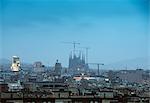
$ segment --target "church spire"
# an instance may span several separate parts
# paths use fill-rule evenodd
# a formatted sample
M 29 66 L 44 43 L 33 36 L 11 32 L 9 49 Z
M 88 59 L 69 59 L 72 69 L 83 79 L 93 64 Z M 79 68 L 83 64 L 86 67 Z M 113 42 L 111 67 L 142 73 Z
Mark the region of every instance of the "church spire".
M 71 50 L 69 57 L 69 59 L 72 59 L 72 52 Z
M 85 65 L 85 56 L 83 52 L 82 53 L 82 61 Z
M 79 51 L 79 56 L 78 56 L 80 60 L 81 58 L 81 51 Z

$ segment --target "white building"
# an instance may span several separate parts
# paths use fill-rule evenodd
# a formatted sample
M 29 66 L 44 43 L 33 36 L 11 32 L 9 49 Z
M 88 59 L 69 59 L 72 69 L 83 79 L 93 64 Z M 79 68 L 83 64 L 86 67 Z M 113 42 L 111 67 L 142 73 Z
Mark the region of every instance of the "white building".
M 20 68 L 21 64 L 20 66 L 20 60 L 18 56 L 13 56 L 12 59 L 11 70 L 14 72 L 19 72 Z
M 21 91 L 23 89 L 23 85 L 22 87 L 21 85 L 18 81 L 18 83 L 8 83 L 8 89 L 9 87 L 8 91 Z

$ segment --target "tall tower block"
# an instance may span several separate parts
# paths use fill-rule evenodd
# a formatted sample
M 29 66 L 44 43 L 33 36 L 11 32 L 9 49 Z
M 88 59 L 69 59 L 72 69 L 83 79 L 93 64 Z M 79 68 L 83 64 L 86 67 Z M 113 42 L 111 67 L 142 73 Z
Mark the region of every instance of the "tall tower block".
M 11 70 L 14 72 L 19 72 L 21 67 L 20 62 L 20 58 L 17 56 L 13 56 L 12 59 Z

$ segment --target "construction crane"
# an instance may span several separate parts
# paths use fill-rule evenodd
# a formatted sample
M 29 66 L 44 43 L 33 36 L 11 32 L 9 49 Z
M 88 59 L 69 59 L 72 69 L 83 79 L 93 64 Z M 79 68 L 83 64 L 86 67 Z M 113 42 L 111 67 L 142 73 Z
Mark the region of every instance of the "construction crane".
M 73 44 L 73 54 L 75 54 L 76 49 L 76 45 L 80 45 L 80 43 L 74 41 L 72 42 L 61 42 L 64 43 L 69 44 Z
M 89 63 L 87 64 L 97 65 L 98 71 L 98 77 L 100 75 L 99 66 L 101 65 L 105 65 L 102 63 Z
M 91 48 L 87 47 L 80 47 L 83 48 L 86 50 L 86 62 L 88 65 L 88 50 Z

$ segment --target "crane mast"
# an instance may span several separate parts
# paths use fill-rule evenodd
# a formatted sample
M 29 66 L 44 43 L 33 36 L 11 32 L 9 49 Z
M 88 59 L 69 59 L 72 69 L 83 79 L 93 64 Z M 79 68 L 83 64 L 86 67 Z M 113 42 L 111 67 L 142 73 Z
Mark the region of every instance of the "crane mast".
M 102 63 L 89 63 L 87 64 L 97 65 L 98 73 L 98 77 L 100 74 L 100 65 L 105 65 Z

